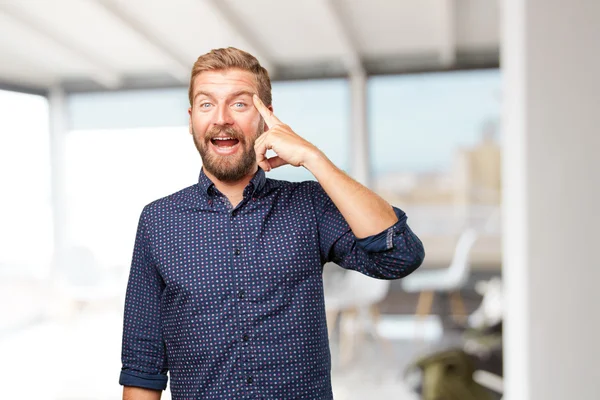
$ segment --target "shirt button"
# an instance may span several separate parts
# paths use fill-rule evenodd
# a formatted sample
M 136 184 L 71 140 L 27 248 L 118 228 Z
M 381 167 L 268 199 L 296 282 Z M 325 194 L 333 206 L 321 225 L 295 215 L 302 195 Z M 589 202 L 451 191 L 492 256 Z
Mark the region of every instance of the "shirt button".
M 241 251 L 240 249 L 235 249 L 234 252 L 235 255 L 240 255 Z
M 253 382 L 253 376 L 252 378 L 251 376 L 247 378 L 246 381 L 248 384 L 252 384 Z
M 242 338 L 244 342 L 247 342 L 249 340 L 249 336 L 245 334 L 244 334 Z
M 238 293 L 238 297 L 239 299 L 243 299 L 245 296 L 245 292 L 244 290 L 240 290 Z

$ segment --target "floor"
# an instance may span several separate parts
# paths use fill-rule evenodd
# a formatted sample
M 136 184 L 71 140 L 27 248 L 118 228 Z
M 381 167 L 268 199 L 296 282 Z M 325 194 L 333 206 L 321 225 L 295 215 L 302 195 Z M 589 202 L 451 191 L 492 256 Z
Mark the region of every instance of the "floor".
M 2 398 L 10 399 L 61 400 L 121 400 L 121 388 L 118 384 L 122 321 L 120 300 L 81 310 L 65 308 L 56 297 L 50 296 L 40 287 L 24 284 L 1 282 L 0 287 L 0 372 L 1 381 L 12 383 L 4 386 Z M 414 306 L 414 299 L 402 293 L 392 290 L 382 305 L 383 316 L 377 330 L 387 341 L 387 347 L 368 338 L 356 347 L 352 361 L 344 365 L 340 365 L 337 342 L 334 337 L 331 342 L 332 358 L 332 383 L 336 400 L 392 399 L 397 400 L 417 400 L 417 396 L 408 388 L 403 376 L 405 367 L 418 356 L 430 350 L 444 339 L 442 325 L 437 317 L 432 317 L 415 325 L 415 319 L 410 313 Z M 168 390 L 163 395 L 163 400 L 171 400 Z M 414 340 L 417 333 L 422 340 Z M 47 312 L 60 309 L 59 313 Z

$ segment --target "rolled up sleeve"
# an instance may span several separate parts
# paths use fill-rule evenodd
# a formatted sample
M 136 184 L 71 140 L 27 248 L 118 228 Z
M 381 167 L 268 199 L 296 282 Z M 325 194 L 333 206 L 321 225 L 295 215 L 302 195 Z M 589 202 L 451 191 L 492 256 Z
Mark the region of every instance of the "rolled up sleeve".
M 424 259 L 425 255 L 424 247 L 421 241 L 413 232 L 407 224 L 407 215 L 401 210 L 395 207 L 394 210 L 398 218 L 398 222 L 386 230 L 376 235 L 360 239 L 356 239 L 357 246 L 363 249 L 374 262 L 382 266 L 388 266 L 392 268 L 400 266 L 402 272 L 400 277 L 408 275 L 421 265 Z
M 131 386 L 140 387 L 148 389 L 161 390 L 165 390 L 167 386 L 168 379 L 166 375 L 161 374 L 155 375 L 146 374 L 137 372 L 132 370 L 122 370 L 119 379 L 119 383 L 124 386 Z
M 164 391 L 167 385 L 167 371 L 166 352 L 162 335 L 161 320 L 161 299 L 165 286 L 152 257 L 149 231 L 147 221 L 147 211 L 145 208 L 139 220 L 126 295 L 123 329 L 122 352 L 122 368 L 119 380 L 120 385 L 133 386 Z

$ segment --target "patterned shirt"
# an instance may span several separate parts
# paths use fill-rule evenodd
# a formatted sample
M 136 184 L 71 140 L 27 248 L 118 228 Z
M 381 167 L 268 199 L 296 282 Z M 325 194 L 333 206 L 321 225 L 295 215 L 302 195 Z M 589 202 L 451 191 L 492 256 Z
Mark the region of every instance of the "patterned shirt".
M 234 208 L 202 171 L 197 184 L 147 205 L 140 217 L 126 297 L 123 334 L 121 384 L 159 390 L 166 389 L 168 372 L 172 399 L 332 399 L 330 354 L 327 330 L 322 277 L 323 265 L 328 261 L 379 279 L 396 279 L 406 276 L 420 265 L 424 257 L 423 246 L 407 225 L 405 213 L 395 208 L 399 222 L 377 235 L 357 240 L 342 215 L 318 183 L 311 181 L 297 183 L 268 179 L 260 168 L 243 192 L 243 200 Z

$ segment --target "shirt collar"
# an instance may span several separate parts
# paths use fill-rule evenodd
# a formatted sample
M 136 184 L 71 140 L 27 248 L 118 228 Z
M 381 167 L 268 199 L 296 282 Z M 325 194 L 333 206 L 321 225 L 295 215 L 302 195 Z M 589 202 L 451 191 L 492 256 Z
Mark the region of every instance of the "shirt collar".
M 264 187 L 266 182 L 266 176 L 264 171 L 259 166 L 257 173 L 253 177 L 244 191 L 245 196 L 249 193 L 251 193 L 252 197 L 256 197 L 260 193 Z M 200 190 L 201 195 L 208 197 L 210 197 L 215 193 L 216 189 L 214 183 L 210 179 L 204 172 L 202 167 L 200 174 L 198 183 Z

